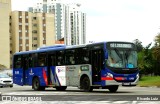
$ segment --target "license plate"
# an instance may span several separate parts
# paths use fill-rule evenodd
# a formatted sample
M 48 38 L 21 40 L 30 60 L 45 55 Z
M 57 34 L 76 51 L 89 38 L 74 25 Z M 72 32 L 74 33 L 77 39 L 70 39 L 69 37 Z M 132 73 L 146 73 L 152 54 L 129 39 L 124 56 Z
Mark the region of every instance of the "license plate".
M 122 83 L 122 85 L 131 85 L 131 83 Z

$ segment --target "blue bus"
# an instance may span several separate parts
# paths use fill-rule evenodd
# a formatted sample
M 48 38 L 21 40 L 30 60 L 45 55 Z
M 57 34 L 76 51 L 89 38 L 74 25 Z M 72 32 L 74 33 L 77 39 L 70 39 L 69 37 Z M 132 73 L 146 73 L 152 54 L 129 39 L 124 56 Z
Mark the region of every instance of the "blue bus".
M 72 46 L 59 45 L 44 47 L 42 47 L 36 50 L 23 52 L 19 52 L 14 54 L 13 61 L 13 83 L 23 86 L 24 85 L 30 85 L 35 90 L 44 90 L 48 87 L 52 87 L 59 91 L 66 90 L 67 86 L 74 86 L 84 91 L 92 91 L 93 89 L 97 89 L 101 88 L 103 89 L 107 89 L 111 92 L 117 92 L 119 85 L 126 86 L 136 86 L 139 79 L 139 71 L 137 67 L 137 56 L 136 47 L 134 43 L 128 42 L 120 42 L 113 41 L 109 42 L 102 42 L 84 45 Z

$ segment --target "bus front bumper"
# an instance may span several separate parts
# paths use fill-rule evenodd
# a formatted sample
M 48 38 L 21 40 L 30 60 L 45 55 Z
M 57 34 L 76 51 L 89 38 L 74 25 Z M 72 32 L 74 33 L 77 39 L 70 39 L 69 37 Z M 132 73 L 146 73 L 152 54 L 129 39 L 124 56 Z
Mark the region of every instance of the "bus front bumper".
M 131 82 L 127 81 L 128 82 L 124 81 L 119 82 L 113 79 L 114 80 L 105 80 L 105 84 L 106 86 L 110 85 L 108 86 L 112 85 L 116 85 L 129 86 L 136 86 L 137 85 L 139 80 L 139 76 L 137 76 L 135 81 L 134 82 L 130 81 Z

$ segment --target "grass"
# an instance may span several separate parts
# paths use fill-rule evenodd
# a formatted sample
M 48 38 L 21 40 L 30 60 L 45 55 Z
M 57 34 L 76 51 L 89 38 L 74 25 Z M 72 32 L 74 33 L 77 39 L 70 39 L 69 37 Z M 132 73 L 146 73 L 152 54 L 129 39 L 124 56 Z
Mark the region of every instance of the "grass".
M 156 86 L 160 87 L 160 76 L 143 76 L 140 80 L 138 84 L 139 85 L 142 87 L 151 86 Z

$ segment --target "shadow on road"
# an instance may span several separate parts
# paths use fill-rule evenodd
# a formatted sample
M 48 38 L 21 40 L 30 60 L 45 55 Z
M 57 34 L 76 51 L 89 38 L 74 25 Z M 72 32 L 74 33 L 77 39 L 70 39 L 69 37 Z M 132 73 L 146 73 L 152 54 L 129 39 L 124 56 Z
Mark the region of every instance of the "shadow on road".
M 134 93 L 131 91 L 120 91 L 118 90 L 117 92 L 113 93 L 109 92 L 106 88 L 106 90 L 102 89 L 104 90 L 99 89 L 101 90 L 96 90 L 98 89 L 91 91 L 93 92 L 84 92 L 80 90 L 70 90 L 62 91 L 58 91 L 53 88 L 54 89 L 47 89 L 43 91 L 35 91 L 32 89 L 27 89 L 29 90 L 24 89 L 23 91 L 23 89 L 19 90 L 15 90 L 13 91 L 20 92 L 58 92 L 71 93 L 75 92 L 80 93 L 86 94 L 84 93 L 88 94 L 88 93 L 93 94 L 97 94 L 97 93 L 101 94 L 110 93 L 108 94 L 113 94 L 117 93 L 118 94 L 125 93 L 129 94 L 127 93 Z

